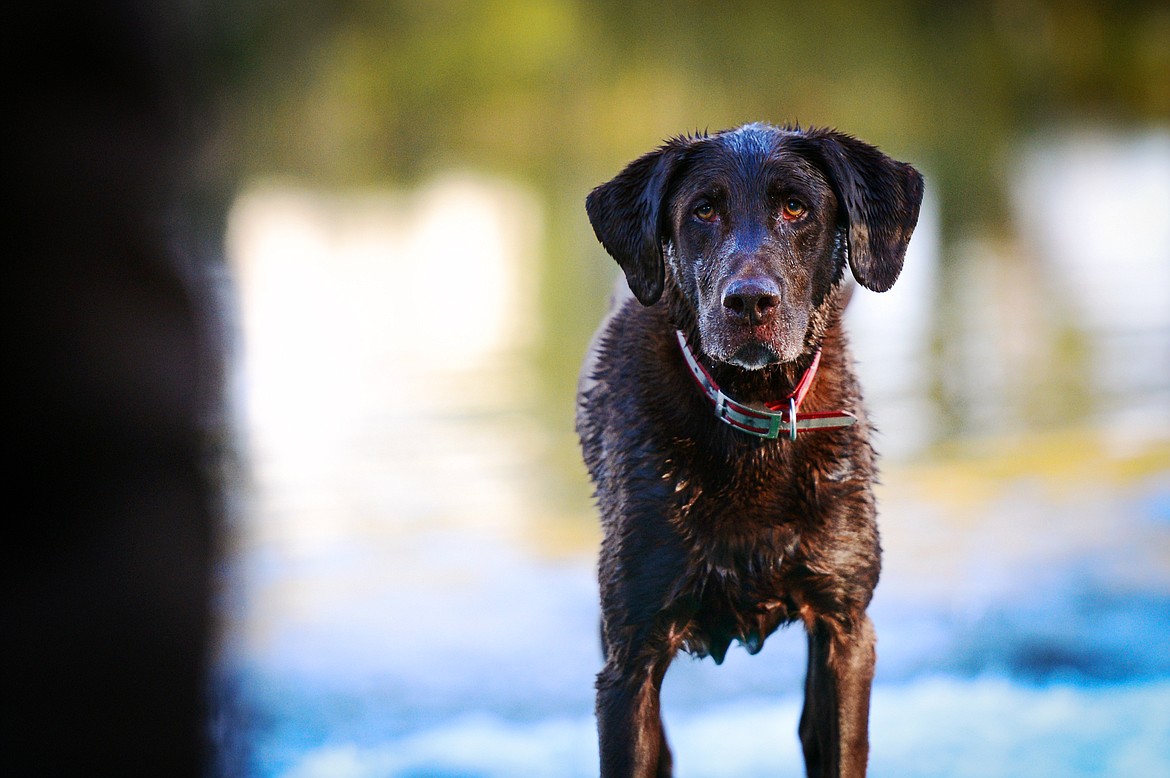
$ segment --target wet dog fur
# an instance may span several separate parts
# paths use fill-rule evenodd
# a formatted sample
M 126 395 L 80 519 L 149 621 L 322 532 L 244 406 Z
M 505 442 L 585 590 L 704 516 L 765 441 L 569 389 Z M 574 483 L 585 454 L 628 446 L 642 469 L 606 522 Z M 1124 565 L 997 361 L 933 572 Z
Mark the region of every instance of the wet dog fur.
M 577 428 L 605 528 L 599 563 L 604 665 L 596 681 L 602 776 L 669 776 L 672 762 L 659 712 L 659 691 L 668 666 L 679 650 L 721 661 L 733 640 L 755 653 L 778 626 L 800 621 L 808 634 L 808 663 L 799 733 L 809 776 L 863 776 L 867 765 L 869 696 L 875 661 L 875 633 L 866 611 L 879 577 L 880 551 L 873 494 L 875 458 L 841 318 L 854 280 L 871 291 L 886 291 L 897 279 L 919 211 L 924 184 L 918 171 L 849 136 L 835 131 L 752 124 L 722 132 L 675 138 L 638 159 L 589 194 L 585 208 L 598 239 L 621 268 L 633 297 L 618 299 L 591 346 L 579 387 Z M 851 427 L 800 432 L 797 441 L 759 439 L 724 424 L 692 381 L 674 331 L 680 330 L 725 393 L 741 403 L 785 398 L 821 349 L 820 367 L 802 411 L 846 410 L 859 418 Z

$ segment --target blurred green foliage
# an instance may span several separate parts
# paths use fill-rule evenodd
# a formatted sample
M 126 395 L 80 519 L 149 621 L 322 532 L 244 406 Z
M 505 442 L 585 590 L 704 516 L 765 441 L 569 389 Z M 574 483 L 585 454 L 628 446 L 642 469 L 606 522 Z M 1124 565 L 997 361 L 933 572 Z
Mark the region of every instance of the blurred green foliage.
M 1075 122 L 1126 128 L 1170 121 L 1170 5 L 1162 0 L 1022 0 L 931 2 L 925 0 L 790 2 L 645 2 L 638 0 L 343 0 L 336 2 L 254 0 L 213 6 L 205 12 L 220 97 L 221 155 L 239 181 L 258 174 L 288 176 L 321 186 L 405 185 L 448 167 L 465 167 L 522 180 L 540 192 L 546 207 L 543 364 L 556 415 L 565 416 L 583 344 L 603 307 L 613 273 L 584 220 L 582 197 L 631 158 L 677 133 L 761 120 L 839 127 L 921 167 L 941 204 L 944 247 L 972 234 L 999 236 L 1011 227 L 1005 185 L 1014 149 L 1024 137 Z M 944 249 L 941 295 L 956 280 L 947 274 L 950 253 Z
M 994 202 L 994 172 L 1005 145 L 1037 127 L 1077 119 L 1122 122 L 1170 118 L 1170 4 L 1154 1 L 857 2 L 583 2 L 571 0 L 468 0 L 304 2 L 234 3 L 221 9 L 230 116 L 245 172 L 286 172 L 329 183 L 400 181 L 452 163 L 490 167 L 547 186 L 597 181 L 622 161 L 677 132 L 762 120 L 838 126 L 919 162 L 934 173 L 956 228 L 983 219 L 966 201 Z

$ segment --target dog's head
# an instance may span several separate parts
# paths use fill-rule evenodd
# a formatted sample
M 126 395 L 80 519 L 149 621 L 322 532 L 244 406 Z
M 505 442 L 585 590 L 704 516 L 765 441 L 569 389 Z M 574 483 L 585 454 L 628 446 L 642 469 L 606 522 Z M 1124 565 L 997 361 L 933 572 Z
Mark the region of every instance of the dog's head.
M 712 359 L 750 370 L 793 360 L 809 349 L 817 326 L 842 279 L 846 260 L 858 282 L 875 292 L 890 289 L 900 273 L 908 241 L 917 222 L 923 189 L 922 176 L 910 165 L 892 160 L 870 145 L 834 131 L 786 129 L 754 124 L 708 136 L 679 137 L 634 161 L 614 179 L 596 188 L 587 198 L 586 209 L 598 239 L 620 265 L 635 296 L 644 306 L 658 302 L 669 282 L 693 316 L 703 351 Z

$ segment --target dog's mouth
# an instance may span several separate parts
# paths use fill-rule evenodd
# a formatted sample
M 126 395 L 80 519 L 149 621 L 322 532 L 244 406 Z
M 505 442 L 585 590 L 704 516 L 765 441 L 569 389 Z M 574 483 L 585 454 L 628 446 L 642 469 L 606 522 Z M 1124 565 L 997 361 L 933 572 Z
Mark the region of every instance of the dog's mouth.
M 747 370 L 757 370 L 782 361 L 777 353 L 769 344 L 761 342 L 749 342 L 740 346 L 726 361 L 731 364 Z
M 773 365 L 792 361 L 800 355 L 802 348 L 802 333 L 790 331 L 776 332 L 774 328 L 762 327 L 749 328 L 737 327 L 727 327 L 725 322 L 718 322 L 716 326 L 703 328 L 704 350 L 708 356 L 719 362 L 750 371 L 759 370 Z
M 750 325 L 735 320 L 721 310 L 700 315 L 699 328 L 702 336 L 703 348 L 707 355 L 715 361 L 751 371 L 759 370 L 780 363 L 789 362 L 797 358 L 802 351 L 805 322 L 799 315 L 784 314 L 767 323 Z
M 728 326 L 728 322 L 716 321 L 700 323 L 703 341 L 703 351 L 716 362 L 734 366 L 742 370 L 761 370 L 768 366 L 784 362 L 784 338 L 762 326 L 747 329 L 742 326 Z

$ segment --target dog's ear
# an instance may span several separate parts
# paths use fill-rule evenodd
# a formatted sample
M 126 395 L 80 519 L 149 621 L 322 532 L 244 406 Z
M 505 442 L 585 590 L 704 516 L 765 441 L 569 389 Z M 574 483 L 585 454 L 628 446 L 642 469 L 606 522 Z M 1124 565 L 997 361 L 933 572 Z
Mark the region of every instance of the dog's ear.
M 688 143 L 683 139 L 675 139 L 633 161 L 612 180 L 595 188 L 586 198 L 586 211 L 598 240 L 623 270 L 630 289 L 643 305 L 653 305 L 663 292 L 665 267 L 662 246 L 665 229 L 664 201 L 670 181 Z
M 848 221 L 849 264 L 857 281 L 873 291 L 882 292 L 890 289 L 901 273 L 906 249 L 919 216 L 924 184 L 921 174 L 908 164 L 893 160 L 874 147 L 842 133 L 824 130 L 813 130 L 804 135 L 812 143 Z

